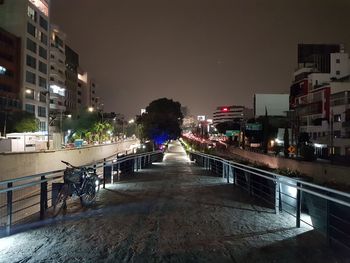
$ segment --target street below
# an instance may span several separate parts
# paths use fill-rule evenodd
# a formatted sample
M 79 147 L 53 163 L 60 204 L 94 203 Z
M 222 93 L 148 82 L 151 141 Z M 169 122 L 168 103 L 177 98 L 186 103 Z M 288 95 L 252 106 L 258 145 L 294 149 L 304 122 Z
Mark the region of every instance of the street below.
M 69 204 L 67 214 L 44 220 L 34 229 L 21 232 L 12 236 L 0 239 L 0 262 L 214 262 L 349 262 L 345 255 L 335 252 L 328 248 L 323 237 L 309 227 L 295 228 L 295 219 L 284 213 L 277 215 L 263 203 L 230 184 L 226 184 L 226 179 L 214 176 L 204 169 L 189 161 L 183 148 L 178 141 L 170 143 L 162 163 L 154 163 L 150 168 L 141 170 L 131 175 L 122 177 L 120 182 L 109 184 L 99 192 L 95 206 L 89 209 L 82 209 L 78 201 Z

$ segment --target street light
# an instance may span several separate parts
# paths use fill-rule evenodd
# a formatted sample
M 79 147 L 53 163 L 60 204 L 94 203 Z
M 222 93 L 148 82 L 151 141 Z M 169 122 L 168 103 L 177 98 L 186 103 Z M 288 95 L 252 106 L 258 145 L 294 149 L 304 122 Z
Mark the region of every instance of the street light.
M 93 107 L 89 107 L 88 110 L 89 112 L 93 112 L 94 110 L 94 108 Z

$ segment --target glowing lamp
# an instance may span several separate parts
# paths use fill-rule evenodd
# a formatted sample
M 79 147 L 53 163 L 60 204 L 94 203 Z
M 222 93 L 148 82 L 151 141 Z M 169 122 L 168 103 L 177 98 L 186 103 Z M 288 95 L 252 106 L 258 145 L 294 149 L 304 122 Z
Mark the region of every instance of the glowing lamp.
M 223 112 L 227 112 L 229 110 L 227 109 L 229 108 L 225 107 L 220 110 Z

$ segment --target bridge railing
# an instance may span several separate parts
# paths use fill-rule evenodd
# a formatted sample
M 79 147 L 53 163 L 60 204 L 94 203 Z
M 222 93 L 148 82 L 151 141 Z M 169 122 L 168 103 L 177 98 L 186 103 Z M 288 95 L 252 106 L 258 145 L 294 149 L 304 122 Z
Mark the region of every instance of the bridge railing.
M 63 173 L 65 169 L 52 171 L 13 179 L 0 181 L 0 236 L 11 234 L 14 225 L 19 226 L 27 222 L 45 218 L 47 210 L 52 206 L 53 201 L 59 190 L 59 188 L 63 181 Z M 94 168 L 101 180 L 102 187 L 105 188 L 106 182 L 112 183 L 119 180 L 121 175 L 129 174 L 144 168 L 156 161 L 160 161 L 162 157 L 162 152 L 158 151 L 144 153 L 127 155 L 121 157 L 115 156 L 100 161 L 85 165 L 85 166 Z
M 211 172 L 218 176 L 222 176 L 225 181 L 248 192 L 250 196 L 255 197 L 259 202 L 261 201 L 270 208 L 274 210 L 276 214 L 283 213 L 288 214 L 294 217 L 296 227 L 300 227 L 302 223 L 309 226 L 325 235 L 326 239 L 329 244 L 336 244 L 350 249 L 350 194 L 345 192 L 340 191 L 308 182 L 306 178 L 292 178 L 225 159 L 220 157 L 197 152 L 189 152 L 190 159 Z

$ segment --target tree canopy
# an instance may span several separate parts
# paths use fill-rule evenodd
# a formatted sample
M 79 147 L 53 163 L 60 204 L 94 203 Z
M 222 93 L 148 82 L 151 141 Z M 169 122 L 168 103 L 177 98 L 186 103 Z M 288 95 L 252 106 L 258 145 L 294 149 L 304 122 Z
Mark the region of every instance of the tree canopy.
M 2 116 L 0 117 L 1 121 L 1 126 L 2 130 L 5 124 L 5 117 L 6 119 L 6 133 L 15 132 L 34 132 L 38 131 L 39 127 L 39 120 L 35 118 L 36 117 L 32 114 L 24 111 L 20 111 L 16 112 L 9 112 L 6 116 L 4 112 L 1 113 Z
M 156 144 L 160 144 L 170 139 L 174 139 L 178 138 L 181 134 L 181 128 L 183 117 L 181 109 L 181 104 L 171 99 L 162 98 L 152 101 L 146 108 L 146 112 L 137 118 L 137 124 L 141 125 L 141 135 L 142 139 L 149 139 L 153 140 Z

